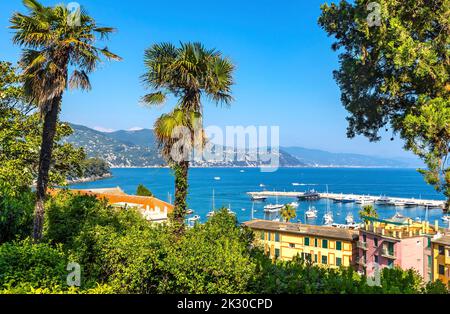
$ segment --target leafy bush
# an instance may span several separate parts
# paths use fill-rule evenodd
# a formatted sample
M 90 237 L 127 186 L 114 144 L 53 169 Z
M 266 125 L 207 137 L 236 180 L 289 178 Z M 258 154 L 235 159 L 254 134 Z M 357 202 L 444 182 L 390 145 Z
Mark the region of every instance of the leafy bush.
M 36 289 L 49 289 L 52 291 L 66 285 L 65 281 L 67 274 L 66 267 L 68 262 L 66 257 L 60 246 L 52 247 L 46 243 L 37 244 L 33 244 L 29 238 L 22 241 L 5 243 L 0 246 L 0 292 L 26 293 L 31 292 Z
M 29 188 L 23 188 L 19 196 L 14 196 L 0 193 L 0 244 L 8 241 L 17 240 L 21 240 L 31 235 L 33 223 L 33 218 L 34 202 L 35 198 L 34 195 Z
M 141 196 L 147 196 L 152 197 L 153 195 L 153 194 L 148 188 L 141 184 L 139 184 L 136 191 L 136 195 Z

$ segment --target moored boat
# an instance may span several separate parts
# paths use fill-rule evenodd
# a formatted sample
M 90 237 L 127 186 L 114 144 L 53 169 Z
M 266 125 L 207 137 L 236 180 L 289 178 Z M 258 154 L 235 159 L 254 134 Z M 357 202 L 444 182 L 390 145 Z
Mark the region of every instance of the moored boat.
M 312 219 L 317 217 L 317 209 L 316 211 L 315 207 L 309 207 L 309 208 L 305 213 L 307 219 Z

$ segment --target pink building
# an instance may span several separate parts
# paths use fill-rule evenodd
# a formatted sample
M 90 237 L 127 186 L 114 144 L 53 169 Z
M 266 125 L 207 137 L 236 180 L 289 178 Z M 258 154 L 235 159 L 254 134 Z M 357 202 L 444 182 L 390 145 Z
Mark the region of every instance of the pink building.
M 380 268 L 397 266 L 405 270 L 413 268 L 418 271 L 425 281 L 430 281 L 432 278 L 432 266 L 431 239 L 435 233 L 435 227 L 430 227 L 428 222 L 415 222 L 411 219 L 398 214 L 393 217 L 385 220 L 367 217 L 367 221 L 362 229 L 360 229 L 358 245 L 358 270 L 370 277 L 374 276 L 377 264 Z

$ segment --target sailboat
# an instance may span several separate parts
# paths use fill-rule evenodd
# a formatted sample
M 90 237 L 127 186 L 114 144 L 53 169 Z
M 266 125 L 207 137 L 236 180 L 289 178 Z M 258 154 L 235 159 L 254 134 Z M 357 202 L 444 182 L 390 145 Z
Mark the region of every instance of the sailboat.
M 354 218 L 352 214 L 352 213 L 349 212 L 346 217 L 345 220 L 347 225 L 348 224 L 353 224 L 354 222 Z
M 312 219 L 317 217 L 317 211 L 314 206 L 310 206 L 306 212 L 305 213 L 307 219 Z
M 192 217 L 188 218 L 188 222 L 194 222 L 200 219 L 200 216 L 199 215 L 195 215 Z
M 324 224 L 327 225 L 331 225 L 333 222 L 333 217 L 332 213 L 330 209 L 329 202 L 329 198 L 327 198 L 327 211 L 324 216 L 323 218 L 324 220 Z M 327 192 L 328 195 L 328 185 L 326 186 Z
M 269 213 L 277 212 L 281 210 L 284 206 L 285 205 L 279 204 L 278 203 L 278 196 L 276 196 L 276 204 L 269 204 L 265 206 L 264 207 L 264 212 Z
M 212 197 L 212 211 L 208 212 L 206 216 L 208 217 L 208 218 L 213 216 L 215 213 L 215 191 L 213 188 Z

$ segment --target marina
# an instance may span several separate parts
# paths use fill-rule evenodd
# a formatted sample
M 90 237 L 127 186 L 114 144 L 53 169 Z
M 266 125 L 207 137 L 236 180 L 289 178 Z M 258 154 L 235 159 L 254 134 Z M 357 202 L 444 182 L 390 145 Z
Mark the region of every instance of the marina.
M 440 208 L 444 208 L 445 201 L 439 200 L 433 200 L 409 198 L 405 198 L 381 196 L 362 195 L 337 193 L 328 193 L 326 192 L 322 193 L 311 190 L 313 191 L 299 192 L 266 191 L 252 192 L 246 192 L 252 199 L 258 198 L 279 197 L 296 198 L 300 200 L 307 200 L 328 199 L 337 202 L 341 202 L 345 203 L 354 202 L 357 204 L 364 205 L 374 204 L 383 205 L 383 204 L 396 206 L 397 207 L 417 207 Z

